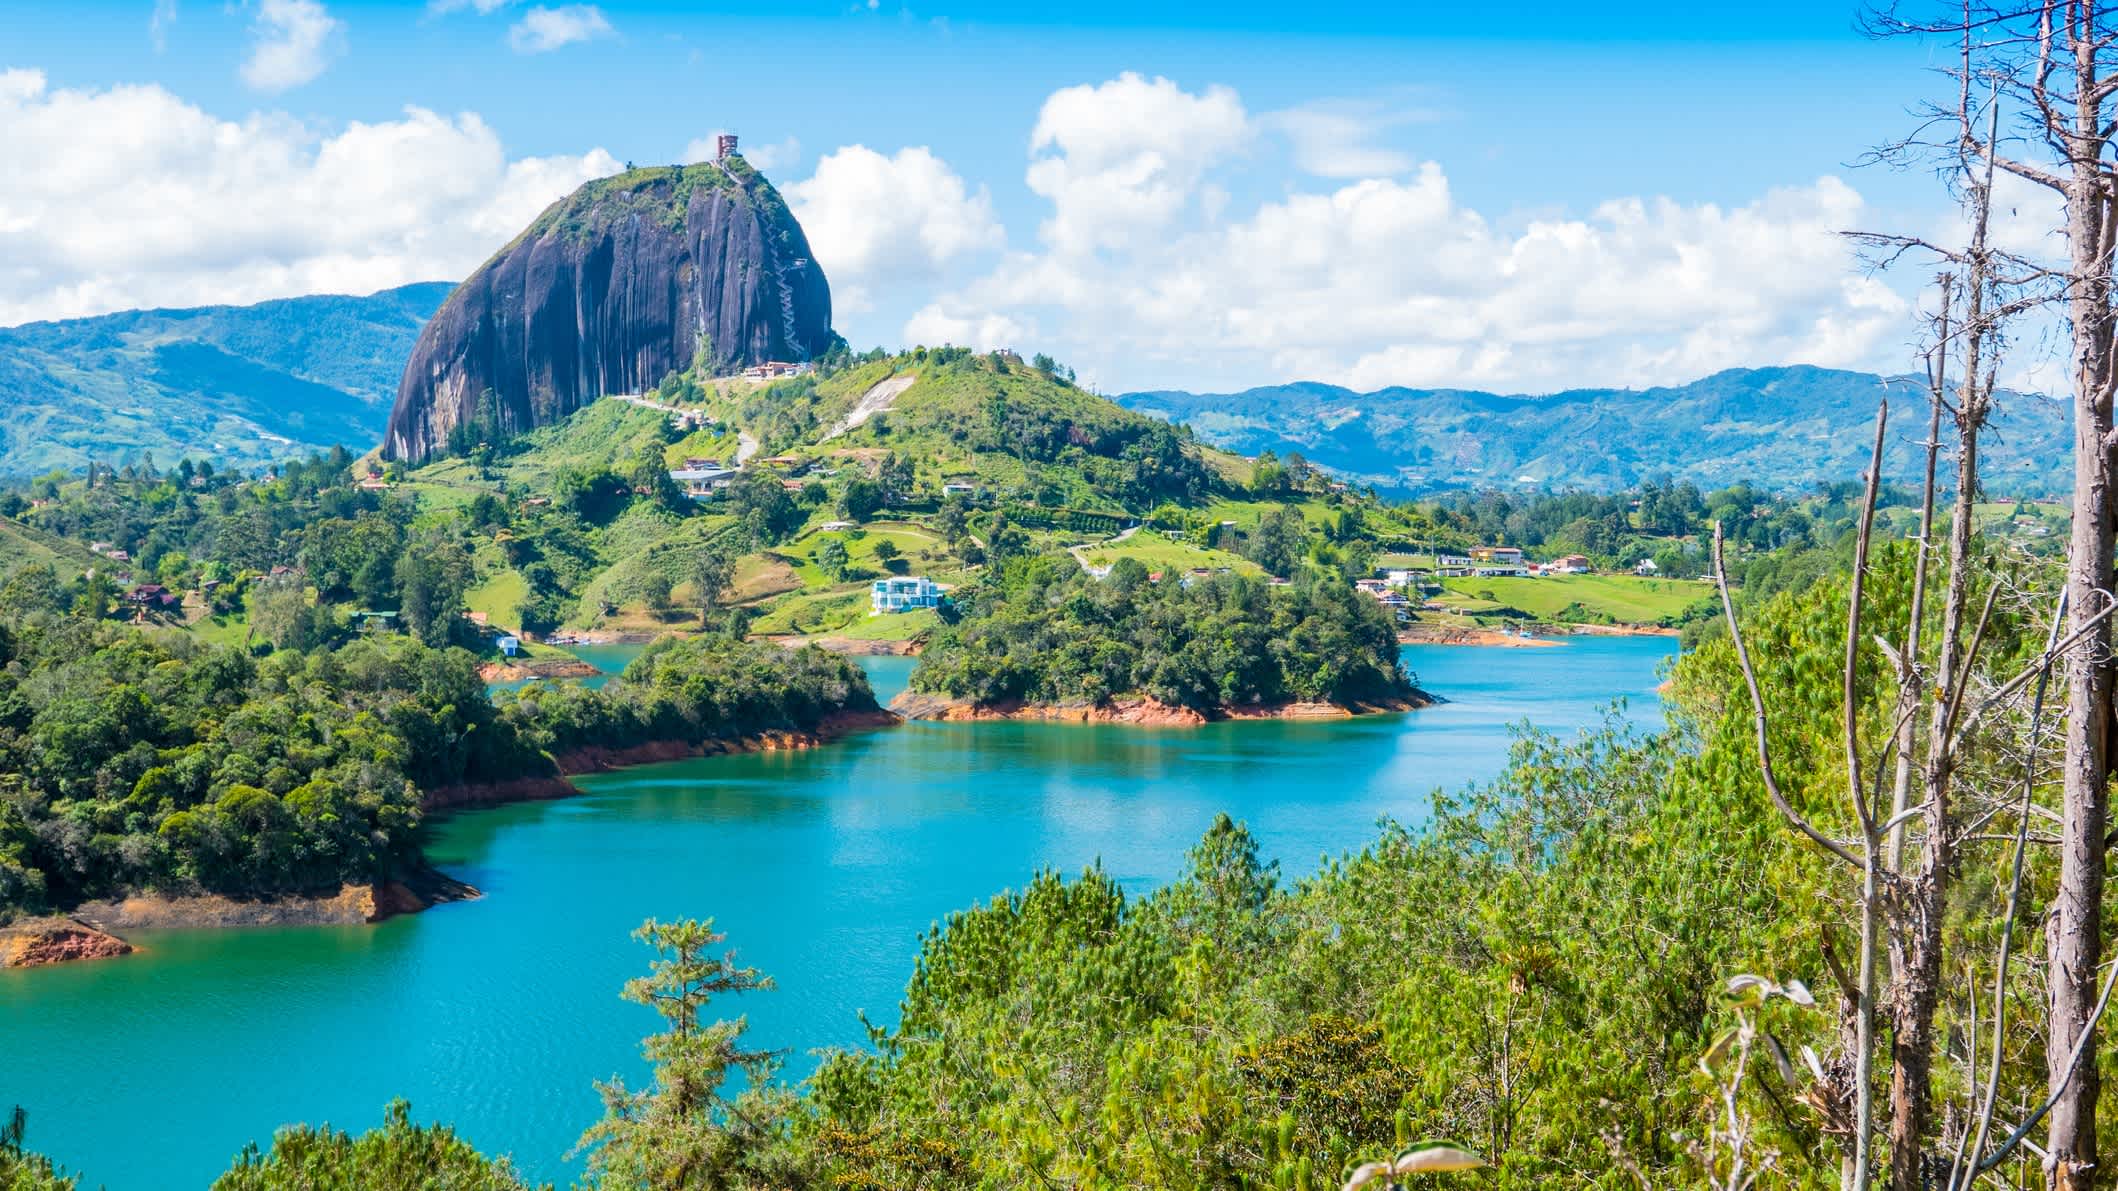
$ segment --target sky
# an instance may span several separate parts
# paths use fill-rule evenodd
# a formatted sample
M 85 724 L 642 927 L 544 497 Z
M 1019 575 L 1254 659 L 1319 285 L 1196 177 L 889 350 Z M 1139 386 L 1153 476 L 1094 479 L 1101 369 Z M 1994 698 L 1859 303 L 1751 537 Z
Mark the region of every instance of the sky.
M 1518 3 L 1187 4 L 1093 0 L 1061 6 L 933 0 L 741 0 L 588 4 L 493 0 L 22 0 L 0 16 L 0 323 L 461 279 L 573 186 L 625 166 L 701 159 L 722 130 L 785 192 L 832 284 L 837 328 L 857 347 L 949 343 L 1052 353 L 1105 392 L 1160 387 L 1219 390 L 1293 381 L 1530 391 L 1683 382 L 1725 367 L 1805 363 L 1896 372 L 1910 369 L 1924 267 L 1876 276 L 1850 252 L 1845 230 L 1948 234 L 1952 202 L 1931 174 L 1860 164 L 1869 149 L 1910 129 L 1909 108 L 1944 85 L 1930 69 L 1945 47 L 1871 41 L 1856 30 L 1857 2 L 1757 5 Z M 2017 240 L 2036 242 L 2057 220 L 2048 202 L 2016 194 L 2005 215 Z

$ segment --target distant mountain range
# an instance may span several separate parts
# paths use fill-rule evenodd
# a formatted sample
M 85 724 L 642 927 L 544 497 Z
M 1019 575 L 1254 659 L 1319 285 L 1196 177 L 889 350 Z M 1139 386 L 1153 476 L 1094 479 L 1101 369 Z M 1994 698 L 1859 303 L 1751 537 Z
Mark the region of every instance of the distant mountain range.
M 253 466 L 337 444 L 362 452 L 378 442 L 407 359 L 420 331 L 454 286 L 451 282 L 413 284 L 367 296 L 313 296 L 242 306 L 124 312 L 100 317 L 0 328 L 0 477 L 19 478 L 58 468 L 79 469 L 91 460 L 122 465 L 150 453 L 165 467 L 188 455 L 230 465 Z
M 1119 404 L 1153 416 L 1188 423 L 1208 443 L 1247 454 L 1294 452 L 1360 483 L 1400 495 L 1472 488 L 1549 486 L 1609 490 L 1664 476 L 1712 487 L 1744 479 L 1780 490 L 1857 478 L 1864 469 L 1876 403 L 1887 394 L 1893 401 L 1887 475 L 1910 481 L 1927 420 L 1921 386 L 1911 379 L 1793 365 L 1725 371 L 1685 385 L 1638 390 L 1582 389 L 1541 396 L 1392 388 L 1366 394 L 1314 382 L 1222 394 L 1158 391 L 1121 394 Z M 359 296 L 312 296 L 246 306 L 142 311 L 0 329 L 0 477 L 19 478 L 96 461 L 123 465 L 150 453 L 165 466 L 187 455 L 246 468 L 338 444 L 361 452 L 379 441 L 414 341 L 454 286 L 435 281 Z M 2065 404 L 2026 394 L 2006 394 L 1985 448 L 1988 492 L 2008 496 L 2054 496 L 2066 489 L 2071 435 Z
M 1916 477 L 1928 415 L 1922 381 L 1805 366 L 1727 370 L 1685 385 L 1638 390 L 1582 389 L 1540 396 L 1391 388 L 1365 394 L 1326 384 L 1300 383 L 1218 394 L 1158 391 L 1121 394 L 1119 404 L 1164 419 L 1189 423 L 1206 442 L 1245 454 L 1294 452 L 1358 482 L 1403 495 L 1491 487 L 1618 489 L 1661 476 L 1712 487 L 1745 480 L 1776 490 L 1858 478 L 1865 471 L 1878 401 L 1888 395 L 1893 407 L 1885 475 L 1906 481 Z M 1982 450 L 1988 492 L 2009 496 L 2054 496 L 2070 484 L 2071 429 L 2066 405 L 2043 397 L 2006 393 Z

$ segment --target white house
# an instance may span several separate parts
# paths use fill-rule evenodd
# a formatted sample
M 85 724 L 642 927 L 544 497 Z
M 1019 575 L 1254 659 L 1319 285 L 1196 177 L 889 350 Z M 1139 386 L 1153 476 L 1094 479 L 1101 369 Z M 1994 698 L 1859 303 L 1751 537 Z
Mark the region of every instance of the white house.
M 511 658 L 517 656 L 521 643 L 519 638 L 513 635 L 503 635 L 496 639 L 496 646 L 503 655 Z
M 682 488 L 687 496 L 694 500 L 709 499 L 737 474 L 733 469 L 710 467 L 687 467 L 669 471 L 670 479 Z
M 1655 575 L 1659 569 L 1652 558 L 1643 558 L 1634 564 L 1633 571 L 1636 575 Z
M 955 496 L 971 497 L 977 495 L 978 487 L 975 482 L 960 480 L 953 480 L 944 483 L 941 490 L 944 497 Z
M 873 583 L 871 593 L 871 614 L 881 614 L 939 607 L 944 590 L 925 576 L 881 578 Z

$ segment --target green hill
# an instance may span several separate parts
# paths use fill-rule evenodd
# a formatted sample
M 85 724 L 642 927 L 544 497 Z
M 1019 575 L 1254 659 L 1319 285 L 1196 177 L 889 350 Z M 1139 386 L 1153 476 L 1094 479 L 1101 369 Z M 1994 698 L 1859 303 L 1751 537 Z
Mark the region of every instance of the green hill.
M 365 296 L 312 296 L 252 305 L 139 311 L 0 329 L 0 477 L 19 478 L 58 468 L 78 470 L 91 461 L 122 466 L 150 453 L 165 464 L 185 455 L 244 469 L 338 444 L 361 450 L 380 436 L 406 358 L 421 327 L 453 286 L 448 283 L 422 283 Z
M 945 349 L 863 358 L 819 374 L 770 382 L 672 376 L 641 404 L 609 398 L 509 442 L 391 473 L 394 492 L 415 497 L 421 518 L 436 526 L 469 519 L 481 525 L 471 606 L 511 625 L 525 602 L 538 605 L 547 630 L 651 632 L 698 622 L 694 565 L 708 549 L 728 555 L 734 571 L 721 601 L 761 634 L 903 639 L 931 624 L 931 614 L 870 619 L 867 586 L 887 574 L 920 574 L 952 587 L 971 581 L 996 554 L 1073 548 L 1082 566 L 1100 570 L 1127 556 L 1154 570 L 1224 567 L 1258 574 L 1258 564 L 1209 542 L 1223 522 L 1251 531 L 1285 499 L 1299 502 L 1311 526 L 1327 525 L 1336 502 L 1363 501 L 1358 495 L 1259 497 L 1246 489 L 1251 463 L 1195 442 L 1185 430 L 1128 410 L 1015 358 Z M 748 446 L 750 465 L 728 491 L 702 501 L 670 489 L 664 476 L 693 458 L 731 464 Z M 1410 532 L 1413 514 L 1366 504 L 1382 532 Z
M 1877 404 L 1887 396 L 1896 407 L 1886 473 L 1901 482 L 1915 479 L 1926 420 L 1923 382 L 1805 366 L 1727 370 L 1685 385 L 1634 390 L 1580 389 L 1539 396 L 1395 388 L 1366 393 L 1310 382 L 1219 394 L 1162 391 L 1122 394 L 1117 400 L 1128 408 L 1191 425 L 1204 441 L 1247 454 L 1299 451 L 1310 461 L 1380 489 L 1415 494 L 1488 487 L 1626 489 L 1660 476 L 1713 488 L 1744 481 L 1772 491 L 1793 491 L 1863 473 Z M 2010 496 L 2055 496 L 2072 481 L 2049 461 L 2067 456 L 2071 425 L 2064 404 L 2028 394 L 2007 393 L 1984 444 L 1988 490 Z

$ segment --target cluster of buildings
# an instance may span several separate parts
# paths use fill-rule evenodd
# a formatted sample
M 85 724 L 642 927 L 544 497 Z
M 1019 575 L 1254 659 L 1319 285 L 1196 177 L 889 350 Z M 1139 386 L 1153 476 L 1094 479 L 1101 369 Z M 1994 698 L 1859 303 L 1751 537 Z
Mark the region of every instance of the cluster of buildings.
M 1594 567 L 1587 555 L 1571 554 L 1543 562 L 1529 561 L 1520 548 L 1480 545 L 1466 555 L 1436 554 L 1434 568 L 1394 568 L 1378 570 L 1376 577 L 1355 580 L 1355 588 L 1394 611 L 1400 620 L 1408 619 L 1415 608 L 1426 606 L 1422 597 L 1440 594 L 1442 587 L 1434 580 L 1473 577 L 1541 577 L 1591 573 Z M 1648 570 L 1635 569 L 1636 573 L 1653 574 L 1652 561 L 1642 563 Z
M 1571 554 L 1541 563 L 1528 560 L 1520 548 L 1492 546 L 1481 546 L 1473 549 L 1468 556 L 1445 554 L 1437 555 L 1435 574 L 1441 578 L 1484 577 L 1532 577 L 1590 573 L 1594 567 L 1585 555 Z

